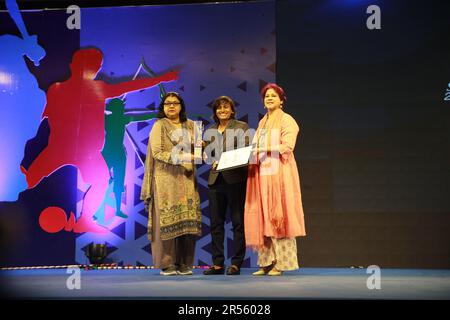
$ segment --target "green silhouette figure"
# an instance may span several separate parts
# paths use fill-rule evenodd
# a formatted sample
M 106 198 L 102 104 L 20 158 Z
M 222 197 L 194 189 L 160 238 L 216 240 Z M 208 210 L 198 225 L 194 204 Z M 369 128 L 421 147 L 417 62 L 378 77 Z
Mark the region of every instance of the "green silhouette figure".
M 125 175 L 126 169 L 126 152 L 123 143 L 127 125 L 133 122 L 143 121 L 156 118 L 157 113 L 144 109 L 140 109 L 147 112 L 135 115 L 129 115 L 125 113 L 125 104 L 124 100 L 117 98 L 113 98 L 106 106 L 107 113 L 105 116 L 105 143 L 102 152 L 110 173 L 112 172 L 112 177 L 110 178 L 108 191 L 113 183 L 116 206 L 116 216 L 124 218 L 129 217 L 120 210 L 122 194 L 124 190 Z
M 105 125 L 105 143 L 102 152 L 103 157 L 108 167 L 109 172 L 111 176 L 107 190 L 103 201 L 100 207 L 103 208 L 111 192 L 112 189 L 115 195 L 116 209 L 115 215 L 122 218 L 126 218 L 129 216 L 121 211 L 121 200 L 124 189 L 126 166 L 126 154 L 123 142 L 127 125 L 132 122 L 143 121 L 156 118 L 157 113 L 146 109 L 135 109 L 126 111 L 138 111 L 143 113 L 136 115 L 130 115 L 125 113 L 125 95 L 121 98 L 115 98 L 109 101 L 106 106 Z M 156 77 L 155 73 L 145 62 L 144 58 L 142 57 L 140 65 L 133 79 L 134 80 L 142 67 L 151 77 Z M 100 225 L 106 225 L 104 213 L 100 208 L 94 216 Z M 159 84 L 160 94 L 161 99 L 167 93 L 163 84 Z M 145 158 L 142 158 L 141 152 L 137 148 L 136 150 L 144 164 Z M 138 148 L 132 136 L 128 134 L 133 145 Z M 203 117 L 206 115 L 199 115 L 193 114 L 194 117 Z

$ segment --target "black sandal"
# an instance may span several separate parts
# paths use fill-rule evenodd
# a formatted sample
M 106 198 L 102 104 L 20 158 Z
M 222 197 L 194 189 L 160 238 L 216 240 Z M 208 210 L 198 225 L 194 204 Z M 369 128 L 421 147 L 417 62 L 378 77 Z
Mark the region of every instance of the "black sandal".
M 224 267 L 216 268 L 216 266 L 212 266 L 203 272 L 204 275 L 223 275 L 225 272 Z

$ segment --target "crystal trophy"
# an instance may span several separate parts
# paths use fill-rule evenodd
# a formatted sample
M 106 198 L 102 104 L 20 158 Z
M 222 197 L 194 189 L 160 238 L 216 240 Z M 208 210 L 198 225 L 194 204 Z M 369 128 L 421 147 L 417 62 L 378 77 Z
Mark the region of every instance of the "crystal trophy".
M 194 121 L 194 160 L 196 164 L 198 164 L 202 162 L 202 158 L 203 138 L 202 140 L 203 134 L 203 129 L 204 131 L 203 122 L 201 121 Z

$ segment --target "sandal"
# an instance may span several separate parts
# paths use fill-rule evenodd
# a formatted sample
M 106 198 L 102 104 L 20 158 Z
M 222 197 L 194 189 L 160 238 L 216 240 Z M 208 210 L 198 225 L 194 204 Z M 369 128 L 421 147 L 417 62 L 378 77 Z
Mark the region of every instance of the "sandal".
M 281 276 L 283 272 L 284 271 L 278 270 L 278 269 L 274 267 L 275 268 L 271 268 L 273 269 L 269 271 L 268 274 L 270 276 Z
M 269 274 L 272 269 L 273 269 L 274 265 L 274 263 L 271 264 L 271 265 L 264 267 L 262 267 L 257 271 L 251 274 L 255 276 L 260 276 L 264 275 Z

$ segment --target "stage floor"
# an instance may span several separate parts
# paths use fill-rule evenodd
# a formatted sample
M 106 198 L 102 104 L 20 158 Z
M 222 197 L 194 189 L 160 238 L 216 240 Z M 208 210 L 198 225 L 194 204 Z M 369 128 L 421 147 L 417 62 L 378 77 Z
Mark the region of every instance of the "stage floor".
M 201 269 L 195 269 L 193 276 L 159 276 L 159 269 L 133 270 L 81 270 L 81 289 L 68 290 L 66 283 L 70 276 L 65 269 L 0 271 L 1 280 L 5 282 L 9 297 L 39 299 L 189 299 L 383 299 L 450 299 L 450 270 L 386 269 L 381 269 L 381 289 L 367 289 L 367 280 L 370 275 L 366 273 L 366 269 L 322 268 L 305 268 L 292 272 L 286 272 L 282 277 L 271 277 L 267 276 L 257 277 L 250 275 L 257 269 L 243 269 L 240 276 L 204 276 Z

